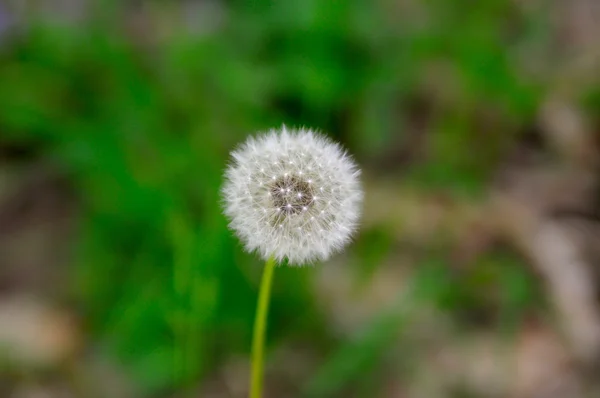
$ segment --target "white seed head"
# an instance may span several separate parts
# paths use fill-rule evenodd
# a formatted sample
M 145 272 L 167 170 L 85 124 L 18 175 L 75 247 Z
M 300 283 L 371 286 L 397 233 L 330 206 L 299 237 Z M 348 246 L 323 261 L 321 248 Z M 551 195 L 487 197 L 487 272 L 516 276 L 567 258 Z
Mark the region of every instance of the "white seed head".
M 279 262 L 287 257 L 289 265 L 300 265 L 318 260 L 325 260 L 333 253 L 342 249 L 349 241 L 359 221 L 363 195 L 359 179 L 360 171 L 354 162 L 340 146 L 326 137 L 307 129 L 288 129 L 284 126 L 279 130 L 272 130 L 267 133 L 250 138 L 232 153 L 232 161 L 225 174 L 226 181 L 222 189 L 224 212 L 230 220 L 230 228 L 239 236 L 248 251 L 257 251 L 265 260 L 273 255 Z

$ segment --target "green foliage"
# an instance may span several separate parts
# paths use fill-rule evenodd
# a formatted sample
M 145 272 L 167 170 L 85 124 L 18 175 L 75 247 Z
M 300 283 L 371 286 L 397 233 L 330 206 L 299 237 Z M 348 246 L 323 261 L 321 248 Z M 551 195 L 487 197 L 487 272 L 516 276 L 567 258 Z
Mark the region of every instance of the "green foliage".
M 224 352 L 247 351 L 254 309 L 255 279 L 260 273 L 260 262 L 242 253 L 238 243 L 233 239 L 220 212 L 219 188 L 227 154 L 258 113 L 254 101 L 232 90 L 231 81 L 211 79 L 224 67 L 230 77 L 246 70 L 231 60 L 231 55 L 213 43 L 182 44 L 180 49 L 164 54 L 158 62 L 118 36 L 102 31 L 64 31 L 39 25 L 4 52 L 0 76 L 0 125 L 12 144 L 41 146 L 44 156 L 52 158 L 71 174 L 82 202 L 82 221 L 73 295 L 84 304 L 92 338 L 102 342 L 124 360 L 148 392 L 159 391 L 209 371 Z M 278 282 L 291 288 L 275 296 L 274 315 L 283 307 L 286 311 L 311 313 L 307 290 L 296 286 L 303 278 L 287 279 Z M 250 75 L 240 79 L 254 85 Z M 277 333 L 289 333 L 282 324 Z M 204 87 L 214 85 L 209 92 Z

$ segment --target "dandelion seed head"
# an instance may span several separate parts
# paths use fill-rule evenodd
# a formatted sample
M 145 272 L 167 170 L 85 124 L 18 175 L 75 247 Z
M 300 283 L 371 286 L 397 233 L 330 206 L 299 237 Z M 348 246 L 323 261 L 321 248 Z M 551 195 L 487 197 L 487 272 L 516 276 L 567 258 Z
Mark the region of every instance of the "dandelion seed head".
M 290 129 L 283 127 L 250 138 L 232 153 L 232 161 L 225 174 L 225 181 L 222 191 L 224 212 L 230 221 L 230 227 L 241 240 L 248 251 L 255 251 L 265 259 L 274 256 L 279 262 L 287 258 L 289 265 L 300 265 L 326 259 L 332 254 L 342 249 L 350 240 L 359 220 L 363 196 L 359 178 L 360 172 L 355 163 L 340 146 L 324 136 L 307 129 Z

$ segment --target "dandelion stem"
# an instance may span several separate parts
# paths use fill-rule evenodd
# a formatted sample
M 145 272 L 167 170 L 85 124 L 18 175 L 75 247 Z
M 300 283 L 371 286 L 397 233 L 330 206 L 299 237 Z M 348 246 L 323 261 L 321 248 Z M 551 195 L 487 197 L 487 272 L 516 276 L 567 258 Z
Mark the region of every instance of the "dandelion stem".
M 264 268 L 259 291 L 259 295 L 254 325 L 252 347 L 252 371 L 250 389 L 250 398 L 262 398 L 262 393 L 264 366 L 264 348 L 268 310 L 269 305 L 271 288 L 274 270 L 276 263 L 274 258 L 270 257 L 267 261 Z

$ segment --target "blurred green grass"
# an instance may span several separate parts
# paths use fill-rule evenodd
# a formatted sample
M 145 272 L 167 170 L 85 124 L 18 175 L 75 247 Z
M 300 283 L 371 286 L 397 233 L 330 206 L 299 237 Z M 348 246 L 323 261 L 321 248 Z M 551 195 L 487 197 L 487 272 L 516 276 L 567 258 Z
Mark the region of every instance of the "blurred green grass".
M 311 0 L 302 2 L 224 2 L 226 17 L 214 30 L 198 34 L 161 17 L 183 5 L 152 2 L 149 26 L 140 37 L 127 29 L 124 6 L 93 15 L 89 23 L 71 25 L 30 18 L 26 27 L 3 39 L 0 49 L 0 143 L 34 148 L 36 155 L 58 164 L 73 182 L 80 202 L 80 231 L 76 241 L 73 279 L 65 282 L 64 294 L 82 304 L 89 338 L 122 359 L 147 394 L 173 389 L 210 375 L 228 355 L 248 352 L 261 261 L 243 252 L 228 230 L 220 209 L 219 187 L 229 151 L 248 134 L 283 124 L 319 127 L 344 143 L 373 174 L 387 149 L 404 140 L 411 100 L 428 94 L 430 65 L 442 66 L 432 91 L 450 89 L 448 96 L 429 117 L 427 159 L 409 170 L 404 180 L 424 187 L 478 195 L 506 148 L 533 119 L 544 90 L 544 81 L 523 81 L 513 61 L 510 47 L 523 42 L 545 40 L 544 16 L 530 18 L 519 14 L 512 2 L 496 0 L 480 3 L 433 0 L 421 3 L 429 15 L 421 20 L 388 2 Z M 290 339 L 308 340 L 334 358 L 319 371 L 308 390 L 311 396 L 327 396 L 346 387 L 357 375 L 377 368 L 373 360 L 385 351 L 390 322 L 373 323 L 372 342 L 338 341 L 330 333 L 311 288 L 311 269 L 277 269 L 269 333 L 270 344 Z M 455 284 L 441 266 L 422 266 L 434 273 L 421 282 L 432 291 L 426 297 L 451 312 L 471 305 L 490 284 L 502 286 L 504 315 L 509 318 L 529 303 L 527 276 L 518 259 L 501 257 L 491 259 L 491 275 L 476 275 Z M 386 255 L 393 239 L 386 230 L 363 232 L 350 252 L 362 265 L 366 280 Z M 478 119 L 482 111 L 498 115 L 490 125 L 482 126 Z M 154 32 L 164 25 L 169 27 L 162 37 Z M 183 368 L 174 366 L 173 358 L 180 358 Z M 348 367 L 347 357 L 355 358 L 355 365 Z

